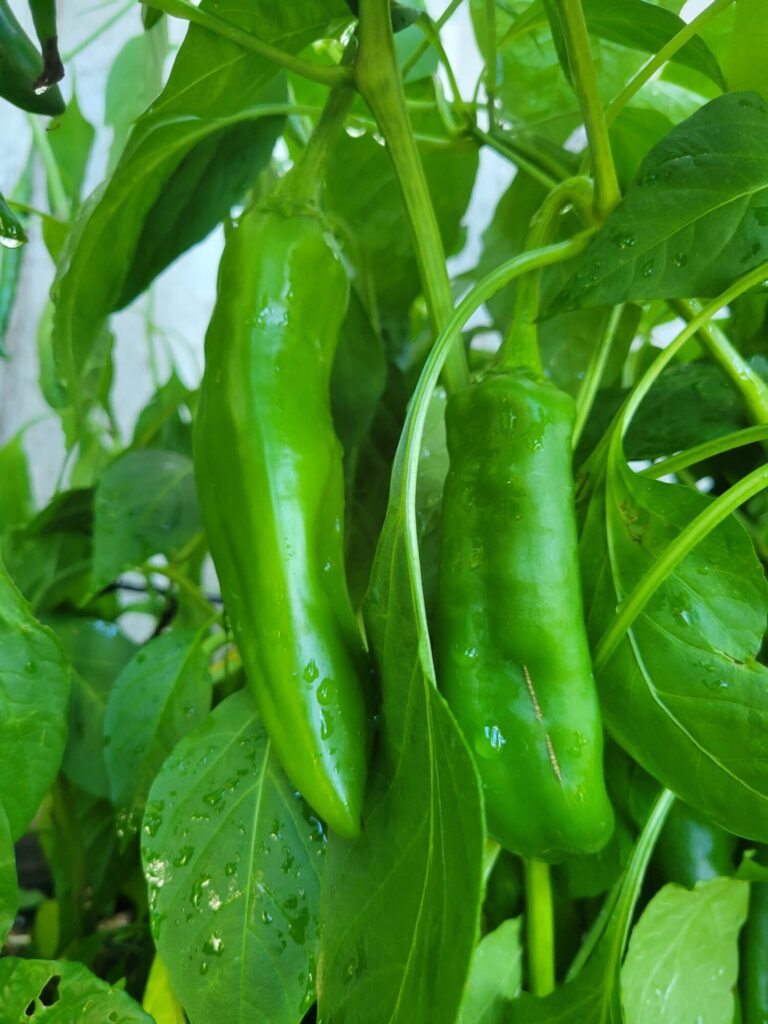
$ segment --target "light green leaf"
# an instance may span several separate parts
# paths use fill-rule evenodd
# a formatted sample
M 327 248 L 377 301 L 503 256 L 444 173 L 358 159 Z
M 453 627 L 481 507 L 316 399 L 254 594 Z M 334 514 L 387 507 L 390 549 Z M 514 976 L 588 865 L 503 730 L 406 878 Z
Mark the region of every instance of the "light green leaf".
M 3 943 L 14 922 L 19 907 L 20 897 L 17 876 L 14 846 L 6 813 L 0 803 L 0 944 Z
M 628 1024 L 679 1024 L 686 1019 L 700 1024 L 732 1024 L 734 1012 L 733 990 L 738 976 L 738 935 L 747 915 L 749 886 L 747 882 L 722 878 L 698 883 L 692 891 L 673 885 L 664 886 L 651 900 L 633 930 L 621 976 L 622 1002 Z
M 483 937 L 474 952 L 470 972 L 461 1005 L 458 1024 L 502 1024 L 504 1017 L 504 1004 L 519 995 L 522 977 L 521 917 L 503 922 L 497 929 Z

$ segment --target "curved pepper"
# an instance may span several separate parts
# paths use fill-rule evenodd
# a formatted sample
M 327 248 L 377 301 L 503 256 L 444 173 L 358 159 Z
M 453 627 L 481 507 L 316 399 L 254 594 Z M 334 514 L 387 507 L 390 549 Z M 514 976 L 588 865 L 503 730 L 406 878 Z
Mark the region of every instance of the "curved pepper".
M 738 838 L 712 823 L 692 808 L 678 800 L 674 802 L 654 851 L 653 860 L 667 882 L 674 882 L 692 888 L 698 881 L 733 875 L 734 871 Z
M 582 612 L 571 460 L 572 400 L 553 386 L 520 375 L 499 373 L 487 377 L 450 397 L 447 410 L 447 436 L 450 467 L 444 490 L 438 606 L 438 681 L 472 749 L 484 788 L 489 829 L 503 846 L 521 854 L 550 860 L 599 849 L 611 835 L 614 816 L 604 787 L 601 724 Z
M 343 553 L 343 485 L 341 448 L 333 429 L 328 379 L 348 299 L 348 280 L 337 253 L 319 219 L 308 213 L 285 216 L 281 211 L 258 209 L 247 211 L 228 236 L 219 272 L 217 301 L 206 339 L 206 365 L 195 429 L 195 471 L 213 559 L 246 672 L 274 746 L 288 776 L 315 810 L 343 837 L 358 834 L 367 764 L 367 715 L 362 686 L 366 659 L 346 583 Z
M 20 108 L 30 112 L 54 116 L 62 113 L 66 107 L 58 87 L 40 89 L 39 81 L 44 69 L 41 57 L 15 17 L 7 1 L 0 0 L 0 96 Z

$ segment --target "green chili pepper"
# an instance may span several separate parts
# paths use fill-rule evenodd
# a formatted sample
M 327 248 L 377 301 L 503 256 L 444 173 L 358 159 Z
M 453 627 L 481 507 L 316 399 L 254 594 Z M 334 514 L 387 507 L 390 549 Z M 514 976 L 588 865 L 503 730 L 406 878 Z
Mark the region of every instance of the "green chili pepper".
M 484 788 L 489 829 L 502 845 L 524 855 L 553 860 L 565 854 L 596 851 L 609 839 L 614 822 L 603 779 L 601 724 L 582 613 L 570 441 L 575 414 L 571 398 L 550 385 L 517 373 L 496 373 L 451 396 L 447 410 L 447 439 L 451 465 L 444 489 L 438 606 L 437 679 L 474 753 Z
M 741 936 L 741 954 L 740 987 L 743 1024 L 768 1024 L 768 882 L 752 882 L 750 888 L 750 896 L 748 917 Z
M 697 881 L 732 875 L 735 869 L 735 861 L 738 838 L 709 821 L 687 805 L 678 800 L 672 807 L 654 851 L 654 864 L 658 867 L 666 881 L 693 887 Z
M 0 97 L 29 112 L 56 116 L 66 109 L 58 87 L 48 88 L 48 81 L 41 78 L 44 74 L 43 61 L 34 46 L 16 19 L 7 1 L 0 0 Z
M 289 777 L 316 811 L 343 837 L 358 834 L 367 763 L 367 717 L 362 683 L 367 663 L 347 588 L 343 555 L 343 484 L 341 448 L 333 429 L 328 384 L 336 345 L 348 303 L 348 278 L 324 224 L 308 211 L 286 216 L 280 210 L 255 208 L 246 213 L 229 233 L 219 273 L 217 302 L 206 338 L 206 366 L 195 430 L 196 475 L 211 551 L 247 675 L 275 749 Z

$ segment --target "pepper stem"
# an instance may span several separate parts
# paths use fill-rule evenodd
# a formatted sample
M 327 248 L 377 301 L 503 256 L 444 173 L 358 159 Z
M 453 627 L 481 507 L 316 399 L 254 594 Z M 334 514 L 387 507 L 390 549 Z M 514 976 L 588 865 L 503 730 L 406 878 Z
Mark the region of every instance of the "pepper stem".
M 530 992 L 537 997 L 543 997 L 553 991 L 555 986 L 554 943 L 554 922 L 551 880 L 549 864 L 538 860 L 525 858 L 524 863 L 525 879 L 528 969 Z
M 515 306 L 510 327 L 495 359 L 495 367 L 505 371 L 520 370 L 527 371 L 540 378 L 542 372 L 542 364 L 539 350 L 537 320 L 539 315 L 541 267 L 523 277 L 517 291 Z M 550 241 L 562 210 L 569 205 L 575 206 L 588 222 L 591 218 L 592 188 L 591 182 L 586 177 L 574 177 L 561 182 L 548 194 L 532 221 L 525 243 L 525 251 L 534 250 L 545 247 Z

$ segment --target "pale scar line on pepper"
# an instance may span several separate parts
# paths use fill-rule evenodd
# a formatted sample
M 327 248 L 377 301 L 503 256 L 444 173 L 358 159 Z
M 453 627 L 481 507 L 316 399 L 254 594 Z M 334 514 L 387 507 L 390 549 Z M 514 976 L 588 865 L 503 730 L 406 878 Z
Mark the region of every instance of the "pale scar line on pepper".
M 522 667 L 529 694 L 531 698 L 536 717 L 539 722 L 543 722 L 543 717 L 539 703 L 537 698 L 528 667 L 524 664 Z M 560 768 L 549 733 L 546 733 L 546 741 L 549 759 L 551 763 L 553 770 L 559 782 L 562 783 L 562 774 Z

